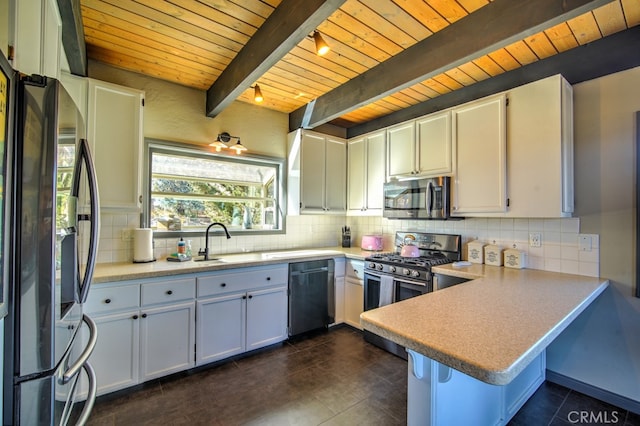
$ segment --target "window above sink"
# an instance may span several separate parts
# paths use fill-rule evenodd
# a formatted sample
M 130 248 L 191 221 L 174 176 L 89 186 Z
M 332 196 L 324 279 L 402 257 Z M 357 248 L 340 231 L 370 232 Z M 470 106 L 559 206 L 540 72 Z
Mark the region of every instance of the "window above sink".
M 284 212 L 283 160 L 252 155 L 234 156 L 212 153 L 208 148 L 147 139 L 146 172 L 144 211 L 144 222 L 160 236 L 194 235 L 203 233 L 208 225 L 214 222 L 222 222 L 232 233 L 284 233 Z

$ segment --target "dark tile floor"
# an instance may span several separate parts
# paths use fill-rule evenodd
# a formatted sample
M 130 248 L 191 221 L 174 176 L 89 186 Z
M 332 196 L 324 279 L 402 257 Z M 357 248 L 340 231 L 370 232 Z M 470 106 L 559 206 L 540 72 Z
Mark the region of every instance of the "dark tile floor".
M 406 362 L 363 341 L 361 333 L 345 325 L 307 338 L 278 345 L 248 356 L 235 359 L 214 366 L 153 381 L 129 390 L 98 397 L 89 424 L 94 425 L 350 425 L 406 425 Z M 546 382 L 509 423 L 513 426 L 591 424 L 640 425 L 640 417 L 552 383 Z M 591 418 L 581 417 L 581 413 L 594 413 Z

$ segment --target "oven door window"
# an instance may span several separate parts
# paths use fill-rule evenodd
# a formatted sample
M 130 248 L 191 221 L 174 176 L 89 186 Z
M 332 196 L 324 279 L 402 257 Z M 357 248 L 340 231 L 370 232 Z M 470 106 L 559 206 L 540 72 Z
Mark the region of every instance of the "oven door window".
M 395 300 L 396 302 L 425 294 L 431 291 L 429 283 L 416 283 L 396 280 L 394 285 L 395 289 Z
M 381 278 L 367 273 L 364 273 L 364 310 L 370 310 L 379 307 L 380 302 L 380 298 Z

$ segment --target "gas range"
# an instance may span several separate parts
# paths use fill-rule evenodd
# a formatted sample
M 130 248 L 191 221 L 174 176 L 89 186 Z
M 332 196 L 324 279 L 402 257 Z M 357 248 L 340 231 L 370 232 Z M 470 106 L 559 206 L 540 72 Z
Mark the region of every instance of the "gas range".
M 368 257 L 364 260 L 366 269 L 392 275 L 411 277 L 417 279 L 427 280 L 432 266 L 450 263 L 454 261 L 443 255 L 437 254 L 427 256 L 413 257 L 404 257 L 397 253 L 378 253 Z
M 365 258 L 364 285 L 364 309 L 369 310 L 423 295 L 434 291 L 431 268 L 434 266 L 459 261 L 461 257 L 461 235 L 438 234 L 415 232 L 397 232 L 395 238 L 395 251 L 390 253 L 375 253 Z M 406 351 L 403 347 L 380 336 L 365 330 L 363 334 L 365 340 L 405 359 L 407 358 Z M 413 246 L 408 250 L 401 250 L 405 244 L 418 247 L 417 252 Z M 415 257 L 400 256 L 409 253 L 419 255 Z
M 380 274 L 411 278 L 420 281 L 431 281 L 431 267 L 454 262 L 461 259 L 461 235 L 414 232 L 397 232 L 395 238 L 396 251 L 387 253 L 375 253 L 365 258 L 365 270 Z M 405 257 L 400 255 L 402 246 L 406 244 L 410 244 L 419 247 L 419 257 Z

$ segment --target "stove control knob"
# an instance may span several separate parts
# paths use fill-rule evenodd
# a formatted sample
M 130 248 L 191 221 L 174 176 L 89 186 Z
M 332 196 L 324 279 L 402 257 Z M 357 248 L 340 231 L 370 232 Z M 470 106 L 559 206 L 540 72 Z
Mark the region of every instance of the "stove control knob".
M 396 272 L 396 268 L 395 266 L 391 266 L 390 265 L 389 270 L 391 273 L 395 273 Z
M 411 273 L 412 272 L 408 269 L 404 268 L 402 272 L 404 273 L 402 274 L 409 276 Z
M 416 270 L 412 270 L 414 271 L 411 271 L 411 275 L 412 277 L 416 277 L 416 278 L 420 276 L 420 272 Z
M 373 269 L 377 268 L 376 267 L 376 264 L 374 262 L 370 262 L 368 265 L 368 268 Z
M 381 271 L 383 270 L 383 266 L 382 264 L 378 264 L 377 267 L 377 269 Z

